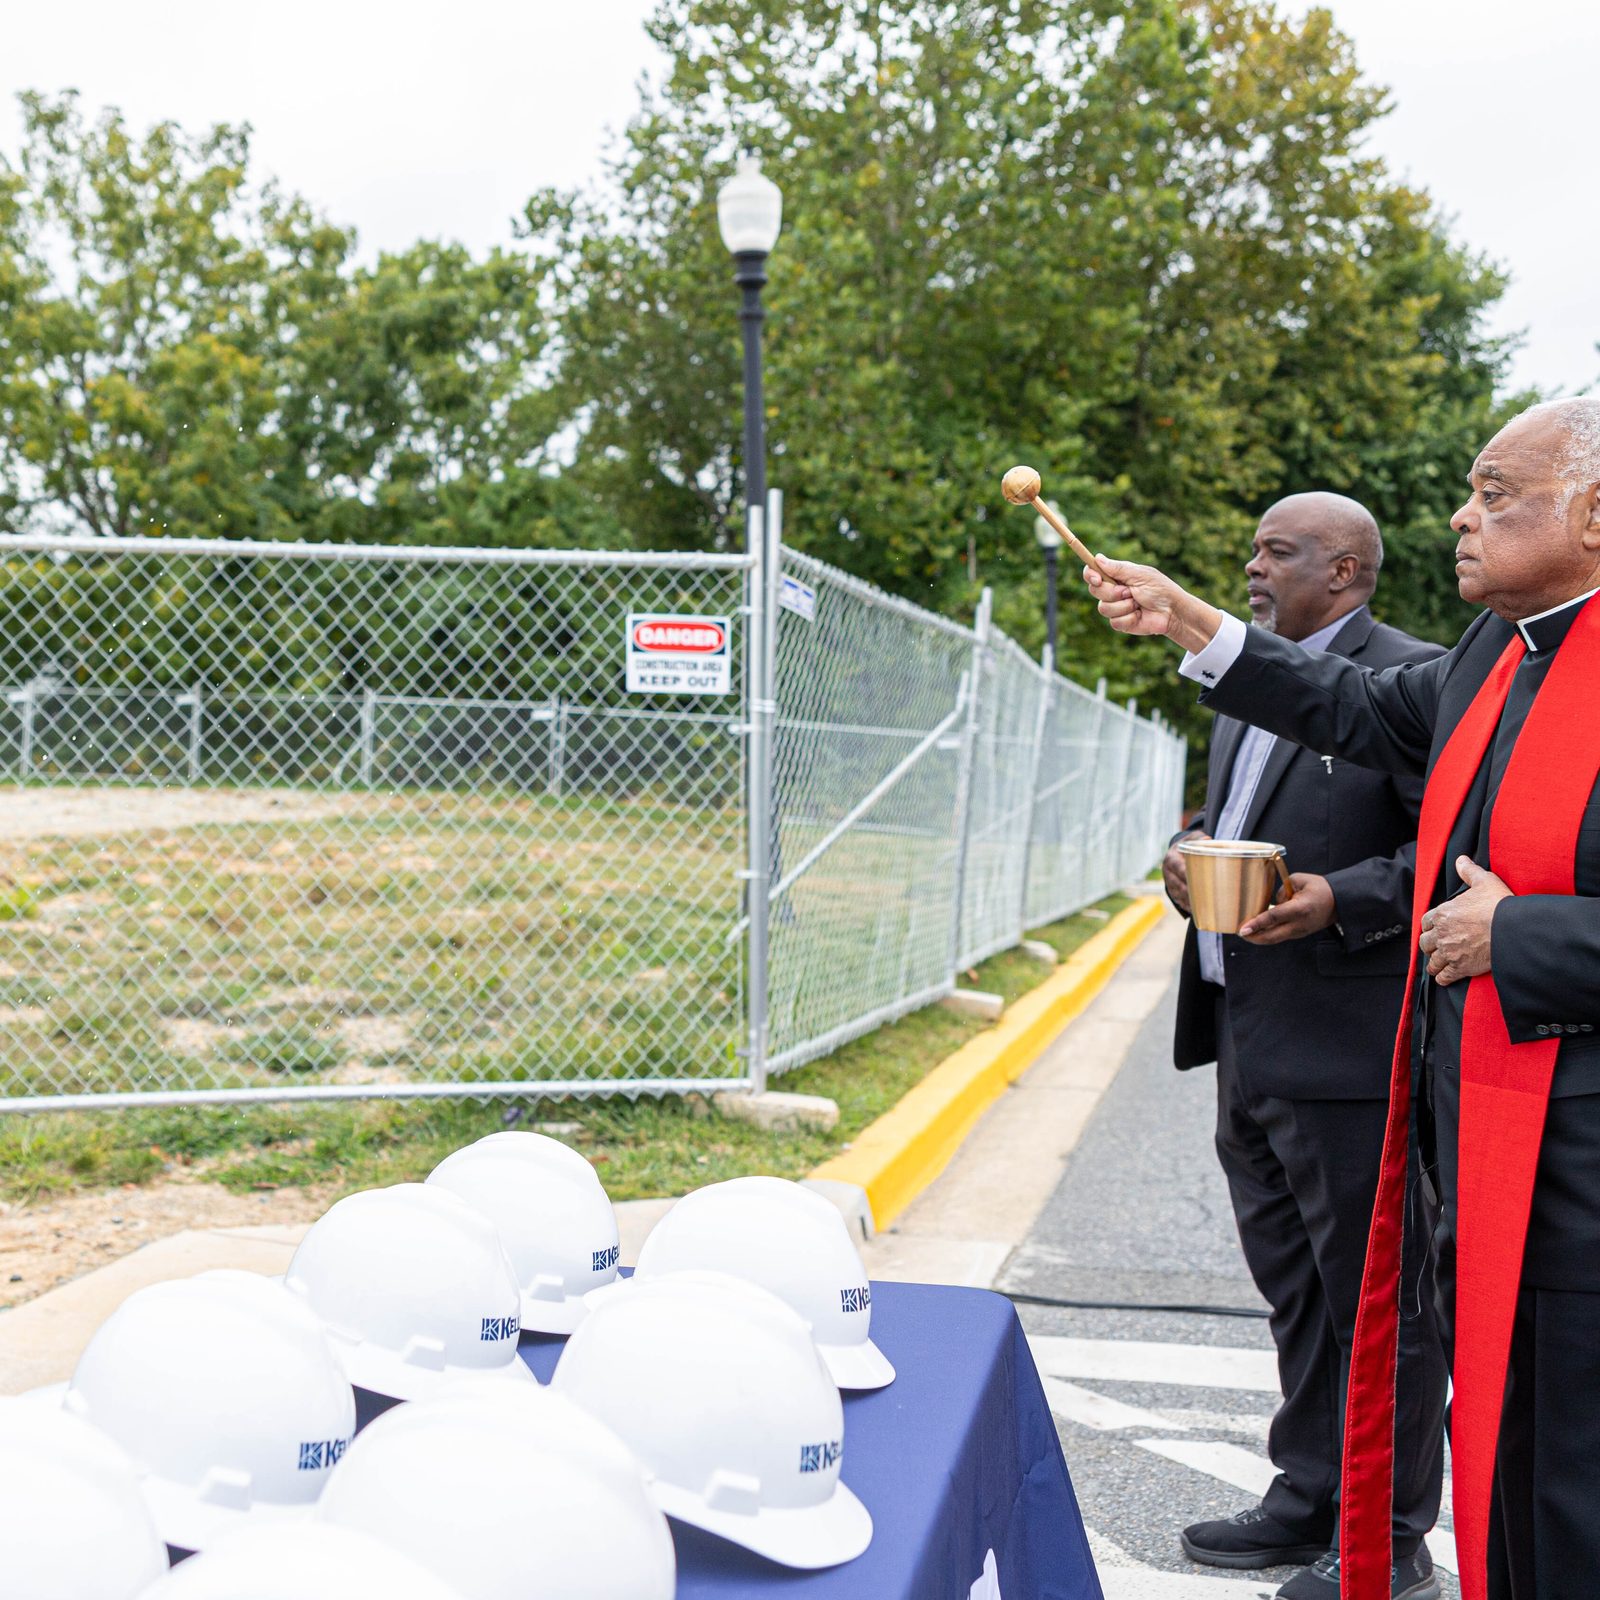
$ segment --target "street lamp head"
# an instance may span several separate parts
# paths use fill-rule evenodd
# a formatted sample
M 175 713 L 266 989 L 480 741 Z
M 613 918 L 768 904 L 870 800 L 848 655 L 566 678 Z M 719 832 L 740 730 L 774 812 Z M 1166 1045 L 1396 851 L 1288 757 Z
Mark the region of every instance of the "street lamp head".
M 1035 537 L 1040 547 L 1047 552 L 1059 549 L 1064 541 L 1054 526 L 1041 514 L 1035 519 L 1034 526 Z M 1060 515 L 1059 507 L 1053 502 L 1048 502 L 1052 510 Z
M 735 175 L 719 189 L 717 199 L 719 229 L 726 248 L 733 254 L 767 254 L 773 249 L 780 231 L 782 215 L 782 196 L 778 186 L 761 173 L 759 157 L 753 152 L 745 151 L 739 156 Z

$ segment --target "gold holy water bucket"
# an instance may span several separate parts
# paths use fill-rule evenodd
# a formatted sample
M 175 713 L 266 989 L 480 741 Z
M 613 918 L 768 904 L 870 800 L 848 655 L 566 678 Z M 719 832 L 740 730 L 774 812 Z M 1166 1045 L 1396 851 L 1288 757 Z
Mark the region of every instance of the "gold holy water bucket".
M 1184 840 L 1176 847 L 1185 856 L 1193 921 L 1200 930 L 1230 934 L 1270 907 L 1281 880 L 1285 900 L 1293 897 L 1284 848 L 1277 844 L 1248 840 Z

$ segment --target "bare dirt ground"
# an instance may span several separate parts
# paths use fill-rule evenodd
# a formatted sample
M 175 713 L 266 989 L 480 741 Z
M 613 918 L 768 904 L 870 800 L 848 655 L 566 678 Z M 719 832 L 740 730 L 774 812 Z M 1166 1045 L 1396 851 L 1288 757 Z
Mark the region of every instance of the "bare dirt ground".
M 218 824 L 305 820 L 344 814 L 370 801 L 359 795 L 334 795 L 289 791 L 231 791 L 213 789 L 65 788 L 8 788 L 0 792 L 0 840 L 86 836 Z
M 311 1190 L 285 1190 L 242 1197 L 214 1183 L 188 1179 L 61 1196 L 33 1205 L 0 1203 L 0 1308 L 22 1303 L 155 1240 L 186 1229 L 312 1221 L 324 1210 L 327 1200 Z M 94 787 L 90 788 L 8 788 L 0 792 L 0 840 L 90 836 L 183 828 L 199 825 L 311 820 L 348 813 L 363 802 L 364 796 L 315 793 Z
M 240 1195 L 212 1182 L 178 1179 L 58 1197 L 32 1205 L 0 1203 L 0 1308 L 20 1304 L 155 1240 L 183 1230 L 314 1221 L 326 1208 L 328 1196 L 318 1189 L 283 1189 L 257 1195 Z

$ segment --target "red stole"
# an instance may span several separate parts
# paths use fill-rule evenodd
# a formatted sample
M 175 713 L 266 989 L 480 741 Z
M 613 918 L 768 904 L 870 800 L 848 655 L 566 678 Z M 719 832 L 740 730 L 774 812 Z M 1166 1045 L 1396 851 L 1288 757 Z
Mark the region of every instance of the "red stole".
M 1513 1322 L 1542 1133 L 1559 1042 L 1554 1038 L 1511 1044 L 1491 974 L 1470 979 L 1462 1038 L 1453 1417 L 1454 1520 L 1463 1600 L 1484 1600 L 1490 1496 Z M 1443 864 L 1449 834 L 1490 746 L 1524 645 L 1520 635 L 1508 645 L 1448 741 L 1427 783 L 1420 819 L 1412 924 L 1412 958 L 1392 1072 L 1390 1107 L 1355 1336 L 1346 1416 L 1340 1541 L 1342 1600 L 1387 1600 L 1390 1588 L 1394 1415 L 1400 1260 L 1411 1088 L 1413 1006 L 1420 958 L 1416 941 Z M 1572 894 L 1578 829 L 1600 770 L 1600 720 L 1595 711 L 1600 672 L 1600 596 L 1585 605 L 1559 649 L 1520 732 L 1494 805 L 1490 836 L 1493 869 L 1515 894 Z

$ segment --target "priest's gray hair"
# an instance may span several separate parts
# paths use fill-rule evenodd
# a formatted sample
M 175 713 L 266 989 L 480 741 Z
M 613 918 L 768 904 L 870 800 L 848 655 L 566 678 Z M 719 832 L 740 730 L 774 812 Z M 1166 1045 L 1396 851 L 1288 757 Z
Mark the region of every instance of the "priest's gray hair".
M 1545 418 L 1560 424 L 1565 434 L 1565 447 L 1556 460 L 1557 473 L 1564 487 L 1563 506 L 1569 506 L 1575 496 L 1600 482 L 1600 396 L 1584 396 L 1548 401 L 1528 409 L 1518 418 Z

